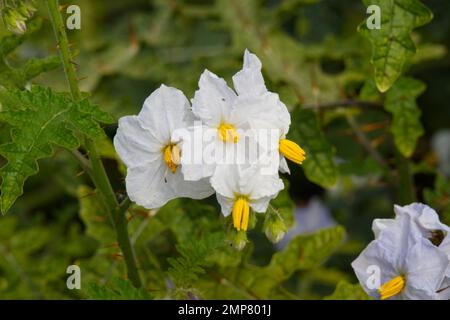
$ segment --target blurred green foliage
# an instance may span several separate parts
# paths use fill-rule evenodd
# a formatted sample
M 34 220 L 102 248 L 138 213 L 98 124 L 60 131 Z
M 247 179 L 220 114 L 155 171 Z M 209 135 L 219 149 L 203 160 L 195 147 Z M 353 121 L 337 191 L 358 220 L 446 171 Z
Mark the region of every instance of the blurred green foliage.
M 207 68 L 228 80 L 240 69 L 243 52 L 247 48 L 261 57 L 267 88 L 278 93 L 293 114 L 290 135 L 306 149 L 308 158 L 301 168 L 291 166 L 288 189 L 272 202 L 273 207 L 266 217 L 258 215 L 251 222 L 252 229 L 242 241 L 249 241 L 241 251 L 236 250 L 237 238 L 228 219 L 223 218 L 215 201 L 174 200 L 156 212 L 134 206 L 127 212 L 128 226 L 144 284 L 143 289 L 135 289 L 125 278 L 126 272 L 111 222 L 95 190 L 73 156 L 56 141 L 41 141 L 47 158 L 39 160 L 39 172 L 26 181 L 23 195 L 0 221 L 0 299 L 58 298 L 123 299 L 177 298 L 234 299 L 366 299 L 351 270 L 350 263 L 372 238 L 370 230 L 372 219 L 392 216 L 392 205 L 399 202 L 405 181 L 412 181 L 413 197 L 434 207 L 450 223 L 449 178 L 437 169 L 438 163 L 429 140 L 438 130 L 450 127 L 450 57 L 447 50 L 450 43 L 450 2 L 435 0 L 425 2 L 435 16 L 429 25 L 414 29 L 429 20 L 431 14 L 416 0 L 401 0 L 420 12 L 389 12 L 388 20 L 398 19 L 405 28 L 383 36 L 394 38 L 403 45 L 392 52 L 370 31 L 357 32 L 357 28 L 367 16 L 365 6 L 372 1 L 304 0 L 164 0 L 98 1 L 78 0 L 81 11 L 81 30 L 68 30 L 82 91 L 89 93 L 89 101 L 116 118 L 137 113 L 146 97 L 162 83 L 179 88 L 192 98 L 201 72 Z M 0 25 L 0 83 L 2 95 L 18 99 L 31 84 L 53 88 L 47 95 L 57 95 L 62 103 L 67 89 L 45 3 L 34 2 L 37 10 L 13 31 L 5 25 L 3 7 Z M 320 230 L 313 234 L 297 235 L 280 251 L 262 235 L 270 219 L 281 219 L 286 230 L 295 225 L 293 209 L 306 204 L 312 197 L 321 197 L 340 226 Z M 116 128 L 115 124 L 102 124 L 107 137 L 96 141 L 117 195 L 121 200 L 125 195 L 123 178 L 125 170 L 110 144 Z M 13 142 L 10 130 L 18 125 L 7 114 L 11 108 L 3 97 L 0 101 L 0 141 L 2 145 Z M 82 290 L 68 290 L 66 286 L 66 267 L 77 263 L 82 269 Z M 39 115 L 33 121 L 52 115 L 51 107 L 55 100 L 36 99 L 36 105 L 13 103 Z M 380 73 L 378 56 L 387 61 L 389 73 Z M 423 12 L 428 17 L 417 20 L 410 15 Z M 33 125 L 22 124 L 18 126 L 31 133 Z M 26 161 L 31 164 L 43 155 L 37 154 Z M 379 0 L 381 7 L 385 7 L 389 0 Z M 400 171 L 409 175 L 406 180 L 400 177 Z M 0 165 L 6 165 L 6 158 L 0 158 Z M 21 188 L 20 180 L 12 188 Z M 90 128 L 74 126 L 82 131 Z

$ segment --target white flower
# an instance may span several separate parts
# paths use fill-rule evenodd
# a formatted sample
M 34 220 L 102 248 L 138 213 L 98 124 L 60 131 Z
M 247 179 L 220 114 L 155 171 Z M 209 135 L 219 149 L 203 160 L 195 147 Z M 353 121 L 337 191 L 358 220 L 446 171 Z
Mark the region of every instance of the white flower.
M 445 277 L 445 273 L 449 266 L 449 260 L 447 255 L 422 236 L 418 226 L 412 222 L 410 215 L 401 215 L 397 217 L 396 223 L 380 232 L 377 239 L 371 242 L 367 247 L 352 264 L 354 270 L 359 281 L 366 292 L 374 298 L 415 300 L 420 299 L 441 299 L 438 291 Z M 374 281 L 379 280 L 379 287 L 373 285 Z M 379 270 L 379 274 L 374 272 L 374 268 Z
M 259 171 L 260 167 L 257 165 L 246 166 L 238 165 L 223 165 L 217 167 L 215 174 L 211 178 L 211 183 L 216 192 L 217 199 L 221 207 L 222 212 L 224 216 L 228 216 L 232 212 L 233 225 L 238 230 L 247 230 L 250 211 L 250 207 L 253 211 L 262 213 L 266 211 L 269 204 L 270 200 L 277 196 L 278 192 L 284 188 L 282 180 L 276 175 L 261 175 Z
M 439 216 L 433 208 L 421 203 L 413 203 L 402 207 L 395 204 L 394 209 L 396 215 L 395 219 L 375 219 L 372 225 L 372 229 L 376 238 L 378 238 L 383 231 L 392 228 L 396 228 L 400 217 L 406 215 L 410 217 L 410 221 L 416 225 L 421 236 L 437 247 L 450 258 L 450 227 L 444 224 L 440 221 Z M 442 297 L 450 300 L 450 268 L 449 268 L 446 275 L 447 277 L 442 284 L 440 292 Z
M 155 90 L 145 101 L 142 109 L 137 116 L 128 116 L 120 118 L 118 129 L 114 141 L 114 145 L 120 157 L 127 167 L 126 186 L 127 192 L 131 200 L 142 206 L 150 209 L 161 207 L 170 200 L 179 197 L 189 197 L 195 199 L 204 198 L 214 193 L 208 181 L 204 180 L 193 182 L 184 181 L 182 174 L 178 168 L 180 159 L 180 141 L 172 139 L 175 130 L 188 127 L 193 124 L 193 116 L 190 112 L 188 101 L 182 92 L 174 88 L 162 85 L 159 89 Z
M 232 90 L 222 78 L 207 70 L 202 73 L 199 82 L 199 87 L 192 101 L 192 111 L 201 121 L 205 127 L 215 132 L 215 139 L 211 140 L 212 148 L 208 145 L 208 149 L 220 150 L 230 148 L 244 140 L 240 133 L 249 129 L 256 130 L 273 130 L 278 133 L 276 139 L 268 139 L 268 145 L 263 147 L 267 153 L 275 149 L 293 161 L 300 164 L 304 159 L 304 151 L 295 143 L 285 138 L 290 126 L 290 115 L 286 107 L 280 100 L 278 94 L 267 91 L 261 72 L 261 62 L 255 55 L 246 50 L 244 56 L 244 64 L 242 69 L 232 77 L 236 92 Z M 188 180 L 197 180 L 201 178 L 213 176 L 217 163 L 206 164 L 200 171 L 196 165 L 192 166 L 182 159 L 184 176 Z M 276 169 L 279 164 L 282 171 L 288 171 L 287 165 L 283 157 L 281 163 L 276 165 Z

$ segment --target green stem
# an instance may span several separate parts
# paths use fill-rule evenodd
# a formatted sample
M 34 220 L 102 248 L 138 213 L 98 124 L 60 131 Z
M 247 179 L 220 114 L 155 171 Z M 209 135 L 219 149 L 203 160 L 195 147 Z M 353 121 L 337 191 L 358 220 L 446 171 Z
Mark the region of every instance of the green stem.
M 110 215 L 113 222 L 118 242 L 123 254 L 124 259 L 127 267 L 128 277 L 135 287 L 141 287 L 141 280 L 138 271 L 133 249 L 130 242 L 127 226 L 127 221 L 125 216 L 126 210 L 121 210 L 102 162 L 96 148 L 95 144 L 92 140 L 85 138 L 85 145 L 89 158 L 91 166 L 92 179 L 97 189 L 101 191 L 102 199 Z M 47 4 L 53 27 L 58 44 L 59 51 L 68 84 L 69 84 L 71 95 L 74 100 L 81 100 L 81 95 L 76 76 L 75 70 L 72 63 L 68 40 L 61 14 L 60 15 L 58 0 L 47 0 Z

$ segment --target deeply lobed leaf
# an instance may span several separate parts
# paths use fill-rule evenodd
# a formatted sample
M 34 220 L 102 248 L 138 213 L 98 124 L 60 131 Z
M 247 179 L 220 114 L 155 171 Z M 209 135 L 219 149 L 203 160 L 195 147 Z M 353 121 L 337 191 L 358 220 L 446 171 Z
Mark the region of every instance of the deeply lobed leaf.
M 2 104 L 2 111 L 0 115 L 0 119 L 12 125 L 11 135 L 12 141 L 0 146 L 0 154 L 5 157 L 8 162 L 1 170 L 2 183 L 1 188 L 1 212 L 6 213 L 17 199 L 23 192 L 23 186 L 26 179 L 30 176 L 38 172 L 37 160 L 42 158 L 52 156 L 54 144 L 69 149 L 75 149 L 79 147 L 79 141 L 75 134 L 79 131 L 92 139 L 103 138 L 104 132 L 96 121 L 110 122 L 111 118 L 96 106 L 89 103 L 87 99 L 74 103 L 69 96 L 63 93 L 57 93 L 48 88 L 34 87 L 29 91 L 14 90 L 0 92 L 0 100 Z

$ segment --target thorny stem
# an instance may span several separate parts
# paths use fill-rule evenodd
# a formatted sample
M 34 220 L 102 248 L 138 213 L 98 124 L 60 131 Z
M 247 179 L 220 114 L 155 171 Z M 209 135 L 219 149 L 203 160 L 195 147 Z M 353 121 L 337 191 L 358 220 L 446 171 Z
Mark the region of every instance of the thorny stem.
M 125 215 L 126 209 L 124 211 L 119 205 L 102 162 L 96 148 L 95 144 L 92 140 L 85 138 L 85 145 L 89 158 L 91 169 L 91 177 L 97 189 L 101 191 L 100 193 L 113 222 L 118 242 L 123 254 L 127 269 L 129 279 L 135 287 L 141 287 L 141 280 L 138 271 L 133 249 L 130 242 Z M 80 100 L 81 96 L 75 71 L 71 59 L 68 40 L 59 8 L 58 0 L 47 0 L 47 4 L 59 50 L 60 56 L 72 97 L 75 100 Z

